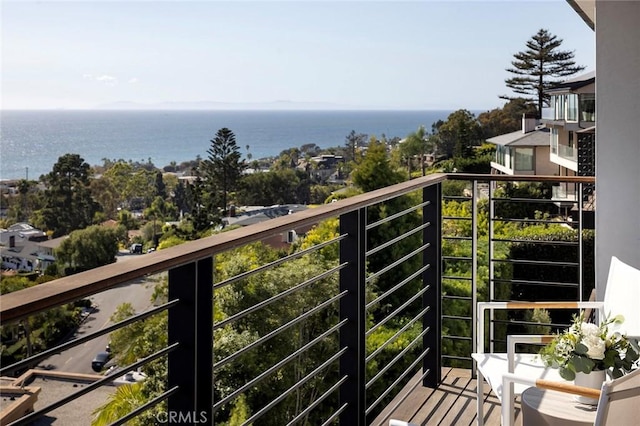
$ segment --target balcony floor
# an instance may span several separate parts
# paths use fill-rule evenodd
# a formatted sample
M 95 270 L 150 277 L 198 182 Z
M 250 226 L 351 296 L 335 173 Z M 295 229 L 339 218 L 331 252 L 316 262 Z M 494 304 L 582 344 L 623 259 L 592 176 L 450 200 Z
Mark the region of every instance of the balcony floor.
M 471 370 L 454 368 L 442 368 L 442 384 L 436 389 L 418 386 L 411 392 L 411 387 L 419 380 L 421 373 L 416 374 L 399 394 L 371 424 L 376 425 L 389 425 L 389 419 L 401 420 L 417 425 L 457 425 L 475 425 L 476 417 L 476 380 L 471 378 Z M 500 426 L 500 405 L 494 394 L 490 393 L 490 387 L 485 383 L 485 395 L 484 406 L 485 426 Z M 515 402 L 516 412 L 515 426 L 522 426 L 519 400 Z M 404 400 L 398 404 L 407 393 L 409 393 Z

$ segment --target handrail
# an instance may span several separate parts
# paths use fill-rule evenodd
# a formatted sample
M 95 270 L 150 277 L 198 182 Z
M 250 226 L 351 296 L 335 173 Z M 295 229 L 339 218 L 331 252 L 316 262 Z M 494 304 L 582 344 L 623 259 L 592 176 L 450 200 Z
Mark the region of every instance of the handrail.
M 144 276 L 157 273 L 208 257 L 212 255 L 275 235 L 293 229 L 317 223 L 323 220 L 417 190 L 429 185 L 443 182 L 448 176 L 444 174 L 435 174 L 404 182 L 343 200 L 281 217 L 169 248 L 142 256 L 136 259 L 104 266 L 29 288 L 3 295 L 0 310 L 0 322 L 15 320 L 67 303 L 77 300 Z
M 528 175 L 524 176 L 469 174 L 461 173 L 438 173 L 404 182 L 339 201 L 253 225 L 187 243 L 143 256 L 126 262 L 107 265 L 50 282 L 4 295 L 3 302 L 0 306 L 0 322 L 12 321 L 67 303 L 77 300 L 144 276 L 157 273 L 201 259 L 205 257 L 299 227 L 317 223 L 325 219 L 420 189 L 426 186 L 447 180 L 514 181 L 595 183 L 594 177 Z

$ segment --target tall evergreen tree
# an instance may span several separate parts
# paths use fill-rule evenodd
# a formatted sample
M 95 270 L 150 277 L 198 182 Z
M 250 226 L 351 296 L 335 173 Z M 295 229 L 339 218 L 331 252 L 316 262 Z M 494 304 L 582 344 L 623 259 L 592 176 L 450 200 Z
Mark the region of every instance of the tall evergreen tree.
M 181 182 L 179 182 L 176 186 L 174 190 L 174 194 L 172 198 L 173 203 L 175 204 L 179 212 L 185 213 L 189 213 L 191 211 L 190 192 L 188 192 L 188 186 Z
M 194 182 L 188 186 L 188 190 L 189 198 L 192 204 L 191 211 L 189 217 L 196 235 L 197 235 L 216 225 L 220 222 L 220 216 L 217 209 L 214 205 L 214 199 L 212 199 L 211 194 L 205 187 L 205 185 L 199 175 Z
M 516 75 L 505 80 L 506 85 L 516 93 L 529 96 L 526 100 L 537 105 L 539 117 L 544 105 L 548 104 L 549 98 L 544 92 L 560 82 L 566 77 L 573 75 L 585 69 L 585 67 L 574 63 L 574 51 L 563 51 L 559 50 L 563 40 L 552 34 L 545 29 L 541 29 L 526 42 L 527 50 L 516 53 L 512 62 L 512 68 L 507 68 L 508 72 Z M 516 99 L 503 94 L 501 98 L 510 100 Z
M 211 142 L 211 147 L 207 150 L 208 158 L 203 162 L 204 170 L 203 176 L 208 190 L 212 193 L 216 192 L 220 192 L 221 198 L 221 202 L 220 206 L 223 210 L 227 209 L 228 193 L 236 188 L 236 184 L 246 167 L 245 163 L 241 158 L 240 150 L 236 142 L 234 133 L 229 128 L 222 128 L 217 131 L 215 138 Z
M 164 198 L 162 199 L 166 199 L 167 197 L 166 185 L 165 185 L 162 172 L 156 170 L 155 175 L 155 196 L 158 196 Z
M 367 134 L 357 133 L 353 130 L 345 137 L 345 153 L 346 161 L 355 161 L 358 148 L 361 148 L 366 145 L 367 141 Z
M 77 154 L 66 154 L 59 158 L 52 171 L 42 178 L 47 187 L 44 194 L 45 204 L 41 212 L 42 222 L 37 224 L 53 232 L 54 237 L 62 236 L 74 230 L 84 228 L 92 224 L 94 215 L 98 209 L 98 205 L 92 198 L 90 189 L 91 173 L 90 166 Z

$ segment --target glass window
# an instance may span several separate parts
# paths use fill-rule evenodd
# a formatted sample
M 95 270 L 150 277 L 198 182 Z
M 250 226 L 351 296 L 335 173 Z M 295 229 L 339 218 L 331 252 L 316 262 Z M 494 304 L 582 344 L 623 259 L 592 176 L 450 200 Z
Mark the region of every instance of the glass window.
M 498 145 L 495 153 L 496 163 L 497 163 L 504 166 L 506 165 L 506 161 L 508 157 L 508 148 L 504 146 Z
M 518 148 L 515 152 L 515 170 L 526 171 L 530 171 L 534 169 L 533 164 L 533 148 Z
M 579 107 L 581 116 L 580 119 L 582 121 L 586 121 L 595 122 L 595 94 L 581 94 L 579 98 Z
M 567 121 L 578 121 L 578 94 L 568 94 L 567 97 Z
M 554 98 L 556 98 L 555 107 L 555 119 L 558 120 L 565 120 L 565 106 L 566 96 L 564 95 L 559 95 Z
M 552 127 L 551 132 L 551 151 L 554 155 L 558 153 L 558 129 Z

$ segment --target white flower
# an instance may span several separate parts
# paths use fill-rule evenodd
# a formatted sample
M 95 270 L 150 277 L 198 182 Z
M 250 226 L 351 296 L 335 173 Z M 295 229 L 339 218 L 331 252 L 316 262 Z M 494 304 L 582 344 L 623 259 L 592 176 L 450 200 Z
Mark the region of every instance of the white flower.
M 601 339 L 599 335 L 585 335 L 585 336 L 582 342 L 588 348 L 587 355 L 590 358 L 596 360 L 600 360 L 604 359 L 605 355 L 606 346 L 605 341 Z
M 582 322 L 581 325 L 581 330 L 582 334 L 586 337 L 592 336 L 596 337 L 600 338 L 599 337 L 601 333 L 600 327 L 599 327 L 595 324 Z

